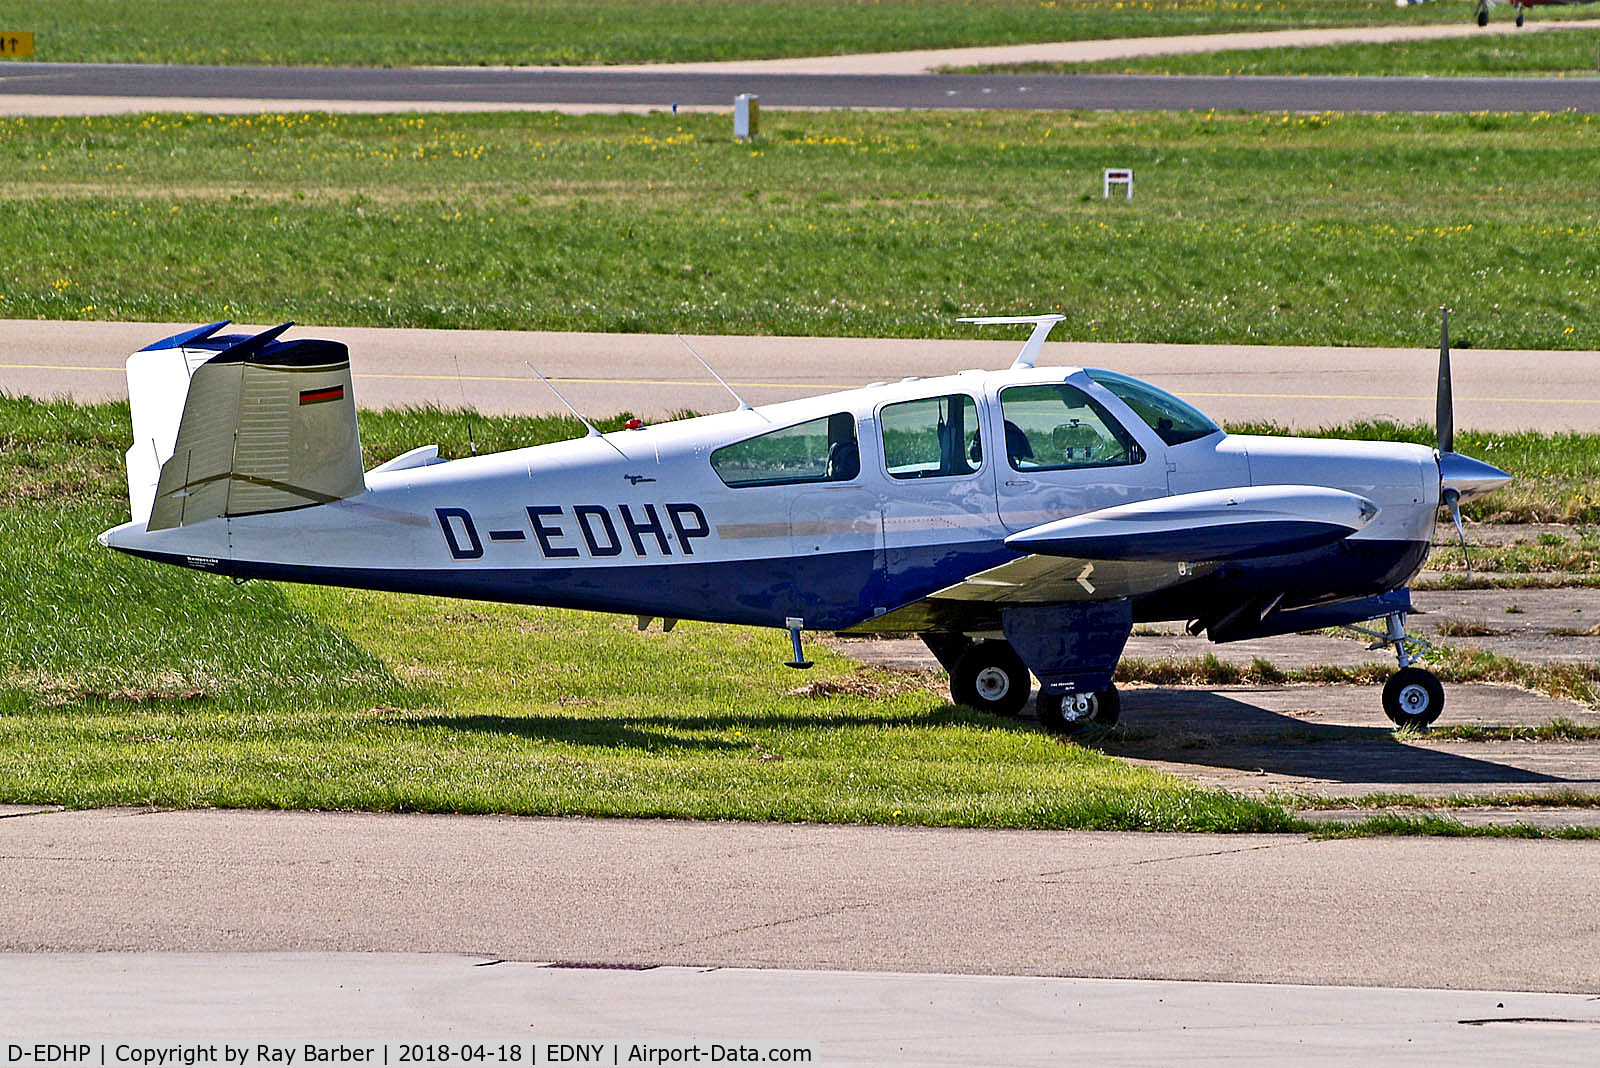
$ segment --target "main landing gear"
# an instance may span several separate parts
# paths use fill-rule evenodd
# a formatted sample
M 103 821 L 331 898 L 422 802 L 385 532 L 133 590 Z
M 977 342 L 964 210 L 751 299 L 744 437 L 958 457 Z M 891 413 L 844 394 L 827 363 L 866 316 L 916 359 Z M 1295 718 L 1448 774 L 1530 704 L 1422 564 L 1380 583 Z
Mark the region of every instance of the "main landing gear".
M 1416 665 L 1427 652 L 1430 643 L 1406 633 L 1404 613 L 1395 612 L 1386 617 L 1387 629 L 1382 633 L 1359 626 L 1348 626 L 1351 630 L 1376 639 L 1368 648 L 1372 650 L 1393 646 L 1400 669 L 1386 681 L 1383 691 L 1383 708 L 1389 719 L 1399 727 L 1421 729 L 1430 726 L 1442 713 L 1445 699 L 1442 685 L 1434 674 Z
M 952 698 L 956 703 L 996 715 L 1011 717 L 1019 715 L 1025 706 L 1032 686 L 1029 670 L 1008 641 L 986 640 L 969 644 L 949 665 Z M 1120 710 L 1120 696 L 1114 686 L 1096 694 L 1041 693 L 1036 700 L 1036 709 L 1041 725 L 1053 733 L 1070 734 L 1092 725 L 1109 726 L 1116 723 Z
M 1091 726 L 1109 727 L 1115 725 L 1120 715 L 1120 694 L 1113 685 L 1100 693 L 1086 694 L 1041 693 L 1036 700 L 1036 709 L 1041 725 L 1053 733 L 1065 735 L 1077 732 Z

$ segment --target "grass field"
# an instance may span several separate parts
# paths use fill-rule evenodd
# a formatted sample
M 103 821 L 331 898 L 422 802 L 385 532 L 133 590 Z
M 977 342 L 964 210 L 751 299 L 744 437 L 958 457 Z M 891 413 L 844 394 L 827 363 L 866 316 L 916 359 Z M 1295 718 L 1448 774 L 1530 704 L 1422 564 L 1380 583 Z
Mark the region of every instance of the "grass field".
M 0 240 L 11 254 L 0 270 L 0 315 L 10 317 L 181 320 L 292 318 L 318 324 L 880 336 L 950 336 L 956 313 L 1065 311 L 1070 317 L 1056 336 L 1094 340 L 1395 345 L 1429 340 L 1436 306 L 1451 303 L 1461 347 L 1600 349 L 1600 244 L 1592 193 L 1600 124 L 1593 116 L 1102 115 L 793 113 L 774 115 L 756 146 L 732 141 L 725 116 L 159 116 L 7 120 L 0 127 Z M 1134 202 L 1100 199 L 1100 170 L 1110 163 L 1135 167 L 1140 193 Z
M 126 405 L 79 406 L 0 399 L 0 801 L 583 814 L 955 825 L 1207 830 L 1303 830 L 1279 807 L 1200 789 L 1042 734 L 1028 724 L 987 717 L 951 706 L 939 682 L 852 665 L 814 643 L 818 667 L 803 677 L 780 666 L 787 647 L 776 632 L 682 624 L 670 634 L 636 633 L 632 619 L 363 592 L 225 580 L 136 560 L 99 548 L 92 535 L 126 516 L 121 460 L 128 438 Z M 411 411 L 362 415 L 363 442 L 372 463 L 422 441 L 454 440 L 459 413 Z M 479 446 L 499 450 L 578 433 L 576 424 L 557 419 L 479 418 Z M 1445 664 L 1451 678 L 1512 678 L 1506 665 L 1460 657 Z M 1206 668 L 1129 664 L 1128 678 Z M 1378 831 L 1438 831 L 1429 824 L 1385 824 Z M 1582 697 L 1591 678 L 1566 679 Z
M 1016 64 L 960 68 L 970 73 L 1098 73 L 1214 75 L 1453 76 L 1595 76 L 1600 62 L 1600 24 L 1591 30 L 1454 38 L 1444 40 L 1290 48 L 1235 50 L 1184 55 L 1152 56 L 1068 64 Z
M 1130 36 L 1146 36 L 1393 22 L 1442 21 L 1462 14 L 1457 3 L 1403 13 L 1382 0 L 1256 0 L 865 0 L 454 0 L 350 0 L 318 5 L 296 0 L 257 0 L 246 17 L 234 8 L 200 0 L 128 3 L 123 0 L 18 0 L 6 6 L 7 28 L 34 30 L 40 60 L 196 64 L 354 65 L 588 64 L 780 57 Z
M 612 815 L 988 826 L 1281 830 L 1297 826 L 1280 808 L 1201 789 L 1054 739 L 1025 726 L 960 710 L 926 682 L 854 667 L 816 646 L 817 668 L 803 677 L 784 668 L 782 634 L 683 624 L 669 634 L 637 634 L 629 618 L 256 583 L 241 586 L 127 558 L 94 545 L 93 534 L 126 516 L 120 468 L 126 433 L 126 406 L 75 407 L 0 398 L 0 495 L 0 800 L 78 805 L 147 804 Z M 390 454 L 444 429 L 439 414 L 407 413 L 363 420 L 363 436 L 374 456 Z M 479 440 L 496 448 L 577 432 L 555 420 L 484 420 Z

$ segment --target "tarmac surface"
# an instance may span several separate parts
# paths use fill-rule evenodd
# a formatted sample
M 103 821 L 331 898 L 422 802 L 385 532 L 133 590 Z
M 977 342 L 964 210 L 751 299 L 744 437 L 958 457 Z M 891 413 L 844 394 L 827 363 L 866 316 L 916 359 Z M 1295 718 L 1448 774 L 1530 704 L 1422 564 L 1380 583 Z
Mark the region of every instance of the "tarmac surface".
M 495 959 L 584 964 L 1023 975 L 1594 993 L 1600 986 L 1600 851 L 1593 841 L 1421 838 L 1310 839 L 1299 835 L 1183 835 L 335 813 L 105 810 L 17 813 L 0 820 L 0 951 L 472 953 Z
M 1481 30 L 1464 19 L 1460 24 L 1338 28 L 1067 42 L 768 60 L 610 66 L 605 68 L 324 68 L 25 63 L 0 71 L 0 115 L 98 114 L 162 110 L 244 113 L 285 109 L 358 112 L 530 109 L 637 111 L 663 109 L 726 110 L 735 94 L 754 91 L 768 108 L 1178 109 L 1418 112 L 1600 110 L 1600 82 L 1590 79 L 1530 78 L 1350 78 L 1057 75 L 942 75 L 941 68 L 1032 62 L 1068 62 L 1223 50 L 1454 38 L 1592 29 L 1598 23 L 1582 20 L 1535 21 L 1520 30 L 1504 22 Z
M 1600 20 L 1564 19 L 1533 21 L 1518 29 L 1509 20 L 1480 28 L 1469 20 L 1447 24 L 1424 24 L 1257 31 L 1039 43 L 779 59 L 621 65 L 605 68 L 610 70 L 651 72 L 837 74 L 921 74 L 953 68 L 1029 63 L 1078 63 L 1148 56 L 1366 43 L 1395 43 L 1411 41 L 1512 36 L 1524 33 L 1600 29 Z
M 680 107 L 728 110 L 739 93 L 756 93 L 764 108 L 1309 111 L 1458 113 L 1485 112 L 1600 111 L 1600 80 L 1583 78 L 1199 76 L 702 73 L 669 71 L 559 68 L 291 68 L 28 63 L 0 74 L 0 115 L 94 114 L 158 110 L 204 112 L 552 109 L 663 110 Z
M 654 420 L 688 409 L 710 413 L 734 406 L 730 397 L 672 335 L 327 327 L 297 326 L 289 336 L 324 336 L 349 344 L 357 404 L 377 408 L 430 404 L 496 413 L 559 413 L 565 410 L 523 361 L 552 377 L 578 408 L 594 418 L 626 411 Z M 1055 342 L 1046 345 L 1040 364 L 1103 366 L 1130 373 L 1173 391 L 1221 421 L 1265 421 L 1304 430 L 1363 418 L 1432 423 L 1438 349 L 1126 344 Z M 1004 369 L 1021 349 L 1024 328 L 1009 328 L 1016 336 L 993 341 L 999 329 L 974 327 L 984 338 L 967 340 L 690 336 L 691 345 L 751 403 L 762 404 L 911 376 L 932 377 L 970 368 Z M 1455 349 L 1452 355 L 1457 426 L 1482 430 L 1600 430 L 1600 353 Z M 38 397 L 69 395 L 83 402 L 126 398 L 125 360 L 135 350 L 197 324 L 0 320 L 0 390 Z
M 13 1041 L 40 1034 L 96 1044 L 86 1064 L 114 1063 L 114 1042 L 159 1049 L 224 1039 L 258 1066 L 251 1043 L 279 1043 L 299 1051 L 309 1038 L 372 1049 L 374 1065 L 397 1063 L 401 1042 L 523 1046 L 521 1064 L 577 1060 L 573 1046 L 599 1045 L 593 1064 L 627 1064 L 636 1042 L 658 1050 L 699 1048 L 707 1062 L 713 1044 L 756 1051 L 809 1050 L 815 1064 L 1019 1065 L 1192 1063 L 1346 1065 L 1378 1059 L 1387 1064 L 1590 1064 L 1600 1022 L 1600 1003 L 1585 995 L 1366 989 L 1028 977 L 652 967 L 645 970 L 601 970 L 461 955 L 296 953 L 0 955 L 0 1013 Z

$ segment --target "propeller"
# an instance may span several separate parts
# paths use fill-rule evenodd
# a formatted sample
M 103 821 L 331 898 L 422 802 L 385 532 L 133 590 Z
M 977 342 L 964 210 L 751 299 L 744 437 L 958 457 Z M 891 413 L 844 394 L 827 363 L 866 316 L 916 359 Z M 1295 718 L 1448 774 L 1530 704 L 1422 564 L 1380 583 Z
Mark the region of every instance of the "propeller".
M 1441 480 L 1441 501 L 1449 510 L 1460 540 L 1469 580 L 1473 571 L 1461 511 L 1461 502 L 1491 491 L 1509 482 L 1512 477 L 1497 467 L 1458 453 L 1454 451 L 1453 389 L 1452 385 L 1448 325 L 1450 309 L 1441 306 L 1441 336 L 1436 405 L 1436 419 L 1438 462 Z

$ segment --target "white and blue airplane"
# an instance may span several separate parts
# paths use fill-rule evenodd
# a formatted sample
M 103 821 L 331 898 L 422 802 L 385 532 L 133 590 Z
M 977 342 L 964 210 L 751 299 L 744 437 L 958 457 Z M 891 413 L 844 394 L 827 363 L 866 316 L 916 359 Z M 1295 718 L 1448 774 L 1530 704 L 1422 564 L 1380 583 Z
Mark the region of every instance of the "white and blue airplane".
M 919 635 L 949 673 L 956 702 L 1005 716 L 1021 713 L 1037 675 L 1039 720 L 1056 732 L 1115 722 L 1120 704 L 1112 675 L 1134 623 L 1175 619 L 1219 642 L 1350 625 L 1394 650 L 1400 668 L 1384 687 L 1383 708 L 1397 725 L 1426 726 L 1441 714 L 1443 687 L 1417 661 L 1426 644 L 1406 633 L 1410 581 L 1424 564 L 1441 503 L 1459 520 L 1459 503 L 1508 482 L 1506 472 L 1454 452 L 1447 338 L 1441 345 L 1437 449 L 1401 443 L 1227 434 L 1194 407 L 1149 384 L 1110 370 L 1034 365 L 1058 315 L 964 319 L 1034 327 L 1010 368 L 902 381 L 633 429 L 447 462 L 428 444 L 364 472 L 346 346 L 335 341 L 281 338 L 291 323 L 254 335 L 224 334 L 221 321 L 156 342 L 127 360 L 134 442 L 127 455 L 132 520 L 99 536 L 104 545 L 141 557 L 233 577 L 314 583 L 632 614 L 670 627 L 681 619 L 785 628 L 796 667 L 803 667 L 802 631 Z

